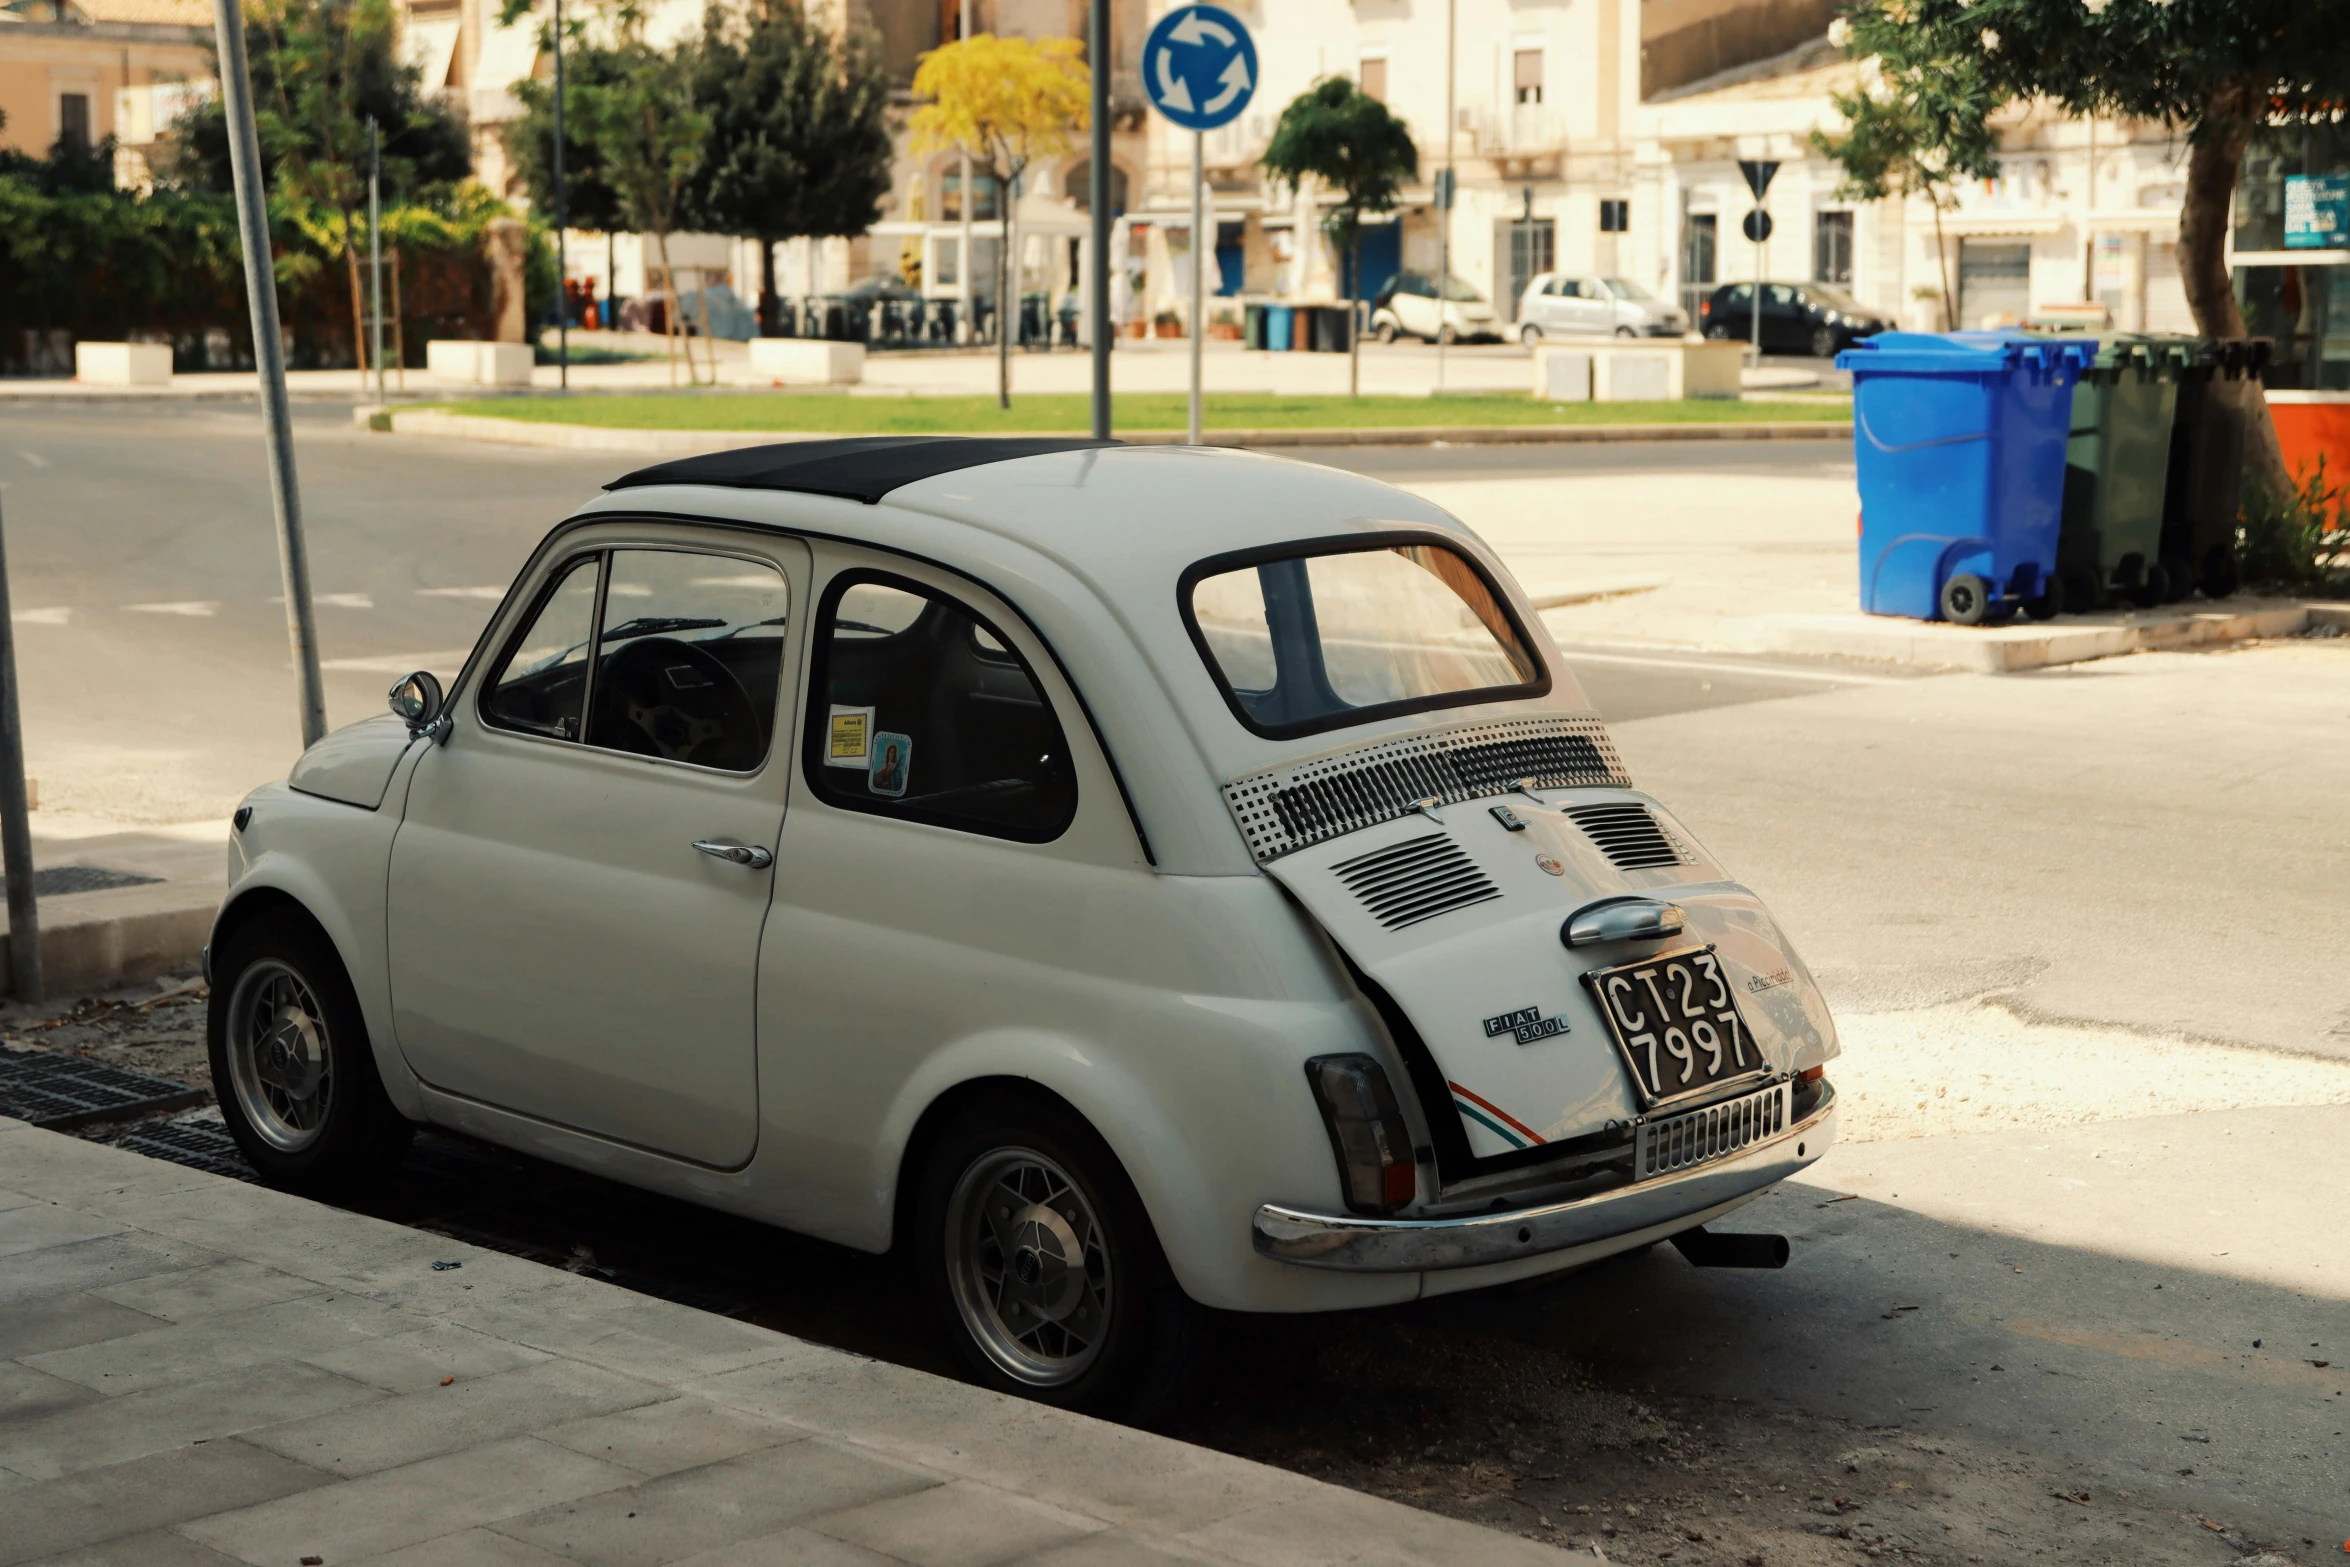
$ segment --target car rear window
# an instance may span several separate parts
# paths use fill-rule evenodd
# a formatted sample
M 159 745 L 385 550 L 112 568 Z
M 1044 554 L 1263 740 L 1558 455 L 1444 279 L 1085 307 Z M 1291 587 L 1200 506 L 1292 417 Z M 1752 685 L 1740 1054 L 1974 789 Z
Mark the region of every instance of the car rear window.
M 1397 713 L 1544 694 L 1550 679 L 1500 593 L 1471 559 L 1442 544 L 1416 541 L 1209 560 L 1187 572 L 1182 604 L 1196 644 L 1237 717 L 1251 730 L 1274 738 L 1310 734 Z

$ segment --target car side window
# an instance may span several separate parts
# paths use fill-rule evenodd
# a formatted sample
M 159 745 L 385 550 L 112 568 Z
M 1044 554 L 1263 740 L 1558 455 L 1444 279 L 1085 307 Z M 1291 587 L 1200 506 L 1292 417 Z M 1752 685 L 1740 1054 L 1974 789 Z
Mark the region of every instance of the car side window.
M 788 588 L 780 571 L 766 563 L 679 550 L 623 549 L 610 552 L 595 664 L 587 706 L 588 745 L 734 772 L 755 772 L 768 754 L 778 703 L 781 662 L 788 614 Z
M 917 583 L 878 573 L 858 572 L 836 579 L 819 607 L 805 765 L 810 785 L 820 797 L 837 806 L 1035 843 L 1058 837 L 1075 815 L 1076 782 L 1063 730 L 1027 663 L 1002 633 L 964 605 Z
M 567 566 L 544 596 L 531 620 L 487 682 L 479 711 L 484 722 L 498 728 L 563 740 L 579 739 L 588 679 L 588 645 L 591 640 L 601 558 L 591 555 Z
M 1765 299 L 1766 305 L 1771 308 L 1792 309 L 1799 303 L 1794 289 L 1785 285 L 1767 285 Z

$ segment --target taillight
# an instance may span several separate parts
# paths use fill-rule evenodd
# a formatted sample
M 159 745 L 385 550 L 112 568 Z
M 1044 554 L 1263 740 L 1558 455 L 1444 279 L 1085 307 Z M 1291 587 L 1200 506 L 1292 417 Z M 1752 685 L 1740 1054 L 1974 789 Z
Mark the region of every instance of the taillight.
M 1708 297 L 1701 301 L 1699 313 L 1701 317 L 1710 317 L 1713 303 L 1712 299 Z
M 1824 1076 L 1824 1066 L 1815 1066 L 1798 1073 L 1796 1079 L 1799 1084 L 1808 1084 L 1818 1080 Z
M 1348 1207 L 1356 1212 L 1389 1213 L 1412 1201 L 1418 1189 L 1413 1147 L 1389 1081 L 1378 1061 L 1366 1055 L 1350 1054 L 1312 1058 L 1305 1068 L 1329 1132 Z

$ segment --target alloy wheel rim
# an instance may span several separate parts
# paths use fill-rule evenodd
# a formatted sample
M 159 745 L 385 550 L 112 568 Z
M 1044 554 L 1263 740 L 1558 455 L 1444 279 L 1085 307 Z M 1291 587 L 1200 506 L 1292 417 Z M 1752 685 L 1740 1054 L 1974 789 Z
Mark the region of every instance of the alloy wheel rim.
M 948 1205 L 945 1240 L 952 1295 L 966 1329 L 990 1361 L 1012 1378 L 1034 1387 L 1063 1386 L 1084 1374 L 1099 1356 L 1109 1324 L 1113 1284 L 1105 1235 L 1091 1205 L 1064 1169 L 1030 1148 L 1002 1148 L 974 1160 L 956 1184 Z
M 232 1083 L 240 1111 L 256 1135 L 276 1151 L 287 1153 L 303 1152 L 320 1138 L 332 1103 L 334 1075 L 327 1027 L 313 989 L 298 971 L 278 960 L 264 960 L 245 970 L 233 994 L 227 1020 L 227 1049 Z

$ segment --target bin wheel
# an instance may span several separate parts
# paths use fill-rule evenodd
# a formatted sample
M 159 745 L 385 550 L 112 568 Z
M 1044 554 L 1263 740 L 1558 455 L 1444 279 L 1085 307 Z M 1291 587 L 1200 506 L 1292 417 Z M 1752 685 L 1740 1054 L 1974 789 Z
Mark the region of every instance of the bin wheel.
M 2191 596 L 2196 587 L 2197 573 L 2189 564 L 2176 560 L 2166 560 L 2161 564 L 2167 578 L 2167 589 L 2164 603 L 2178 603 Z
M 2236 591 L 2239 585 L 2239 567 L 2233 551 L 2225 544 L 2214 546 L 2206 558 L 2201 571 L 2201 589 L 2209 597 L 2215 599 L 2228 597 Z
M 1983 578 L 1971 573 L 1955 573 L 1945 581 L 1940 594 L 1940 607 L 1943 620 L 1960 625 L 1977 625 L 1983 621 L 1988 611 L 1991 598 L 1987 584 Z
M 2034 621 L 2047 621 L 2064 612 L 2066 605 L 2066 583 L 2061 575 L 2051 574 L 2043 579 L 2043 590 L 2040 594 L 2024 599 L 2022 606 L 2024 614 Z
M 2168 571 L 2159 563 L 2149 563 L 2143 569 L 2138 580 L 2128 591 L 2127 597 L 2137 608 L 2150 608 L 2168 601 L 2170 582 Z
M 2085 567 L 2074 565 L 2060 568 L 2059 579 L 2063 585 L 2065 603 L 2072 612 L 2081 613 L 2092 612 L 2103 607 L 2106 601 L 2105 591 L 2095 572 Z

